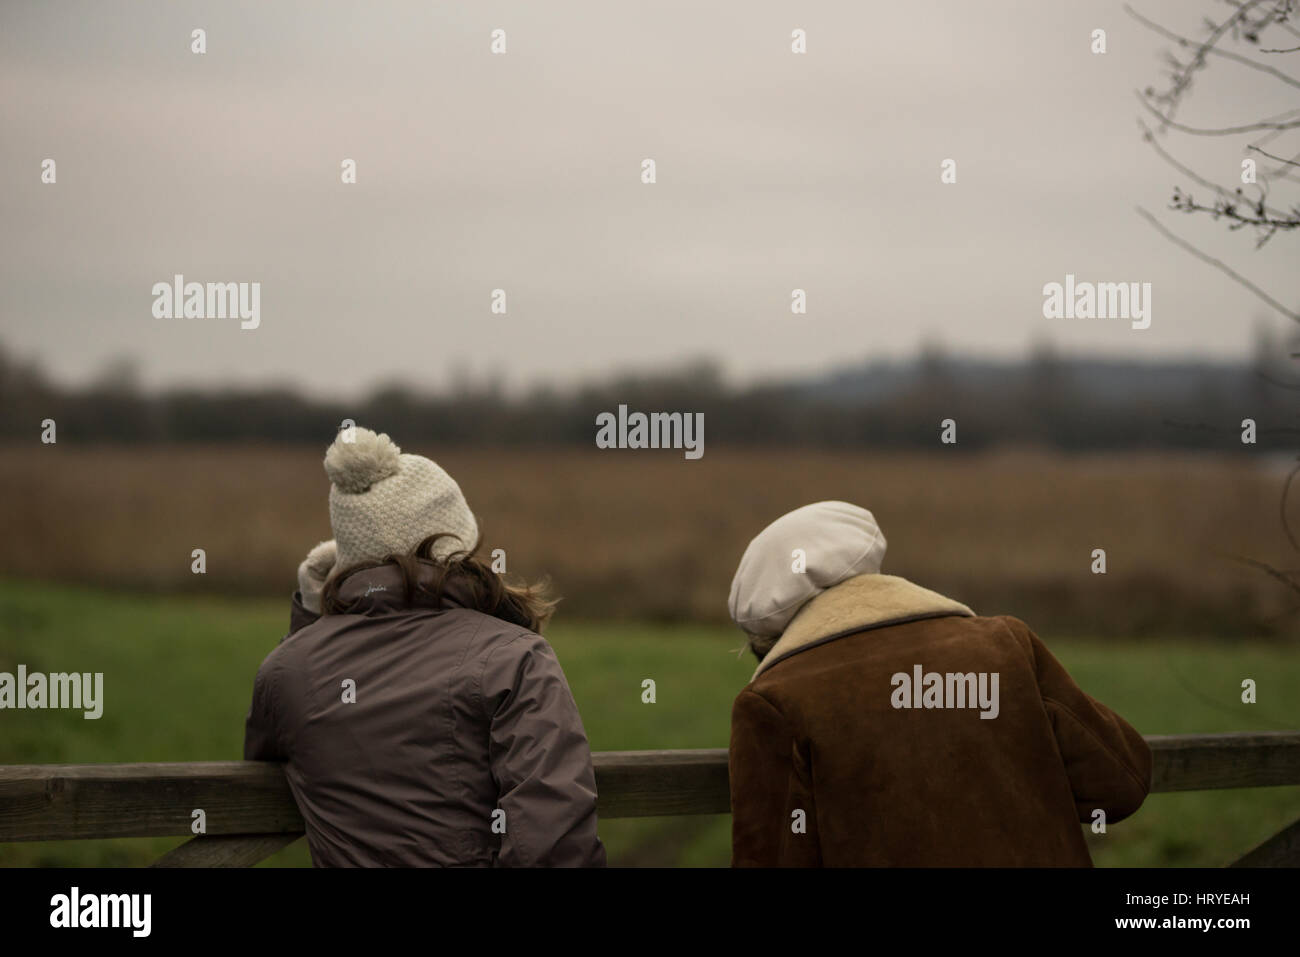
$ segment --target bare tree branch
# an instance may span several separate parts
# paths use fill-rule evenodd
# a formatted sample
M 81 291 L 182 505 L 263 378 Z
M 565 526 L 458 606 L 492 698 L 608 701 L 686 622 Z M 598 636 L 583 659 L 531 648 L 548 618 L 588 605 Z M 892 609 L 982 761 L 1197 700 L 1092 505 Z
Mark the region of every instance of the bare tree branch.
M 1295 322 L 1300 323 L 1300 313 L 1288 309 L 1248 280 L 1241 276 L 1221 261 L 1206 254 L 1171 232 L 1150 213 L 1138 206 L 1135 210 L 1172 242 L 1223 272 L 1250 291 L 1273 308 Z
M 1300 80 L 1283 73 L 1270 65 L 1264 64 L 1237 53 L 1221 49 L 1214 45 L 1218 37 L 1213 35 L 1211 39 L 1199 45 L 1196 56 L 1202 59 L 1205 54 L 1213 54 L 1274 76 L 1286 84 L 1300 88 Z M 1134 9 L 1125 3 L 1124 9 L 1137 21 L 1151 30 L 1186 47 L 1196 46 L 1195 41 L 1179 35 L 1137 13 Z
M 1254 201 L 1246 199 L 1240 188 L 1232 190 L 1206 179 L 1179 162 L 1160 145 L 1154 133 L 1139 120 L 1145 139 L 1157 154 L 1173 167 L 1195 182 L 1215 192 L 1226 202 L 1224 208 L 1209 208 L 1192 205 L 1182 205 L 1174 207 L 1187 210 L 1199 209 L 1236 220 L 1242 225 L 1250 225 L 1268 229 L 1260 245 L 1278 229 L 1290 229 L 1300 226 L 1300 212 L 1293 216 L 1265 205 L 1266 190 L 1259 186 L 1261 195 Z M 1236 210 L 1236 205 L 1243 202 L 1251 204 L 1257 215 L 1243 217 Z M 1175 193 L 1175 199 L 1179 198 L 1181 194 Z
M 1191 195 L 1176 187 L 1170 208 L 1185 212 L 1205 212 L 1215 219 L 1225 218 L 1230 221 L 1228 229 L 1233 231 L 1248 227 L 1254 228 L 1261 233 L 1255 248 L 1260 248 L 1280 230 L 1288 230 L 1300 227 L 1300 207 L 1292 215 L 1282 218 L 1271 217 L 1264 209 L 1262 201 L 1254 204 L 1243 197 L 1239 200 L 1254 211 L 1244 214 L 1240 212 L 1238 203 L 1228 199 L 1219 199 L 1211 207 L 1197 202 Z
M 1138 100 L 1142 106 L 1161 120 L 1162 124 L 1193 135 L 1216 136 L 1223 136 L 1263 130 L 1286 130 L 1300 127 L 1300 119 L 1282 123 L 1263 121 L 1237 127 L 1215 128 L 1197 128 L 1178 123 L 1152 106 L 1139 93 Z
M 1281 523 L 1285 533 L 1294 550 L 1300 551 L 1300 546 L 1292 532 L 1287 517 L 1287 502 L 1291 486 L 1297 474 L 1300 470 L 1300 464 L 1288 474 L 1284 485 L 1280 503 L 1280 509 Z
M 1286 159 L 1267 152 L 1254 145 L 1248 145 L 1247 149 L 1257 152 L 1268 158 L 1290 166 L 1300 167 L 1300 163 L 1296 160 L 1300 158 L 1300 153 L 1294 159 Z
M 1280 582 L 1293 591 L 1300 593 L 1300 585 L 1283 573 L 1264 562 L 1242 556 L 1235 555 L 1231 558 L 1259 569 Z

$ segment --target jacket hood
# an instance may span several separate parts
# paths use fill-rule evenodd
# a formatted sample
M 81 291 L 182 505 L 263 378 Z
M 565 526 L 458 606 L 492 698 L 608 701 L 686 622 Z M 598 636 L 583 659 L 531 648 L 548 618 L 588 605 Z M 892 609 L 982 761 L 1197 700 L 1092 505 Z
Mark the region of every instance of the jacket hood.
M 806 603 L 755 670 L 754 678 L 777 662 L 814 646 L 869 629 L 924 619 L 956 615 L 973 617 L 975 613 L 965 605 L 897 576 L 863 573 L 823 592 Z
M 885 537 L 870 511 L 845 502 L 824 501 L 799 508 L 777 519 L 755 537 L 746 548 L 732 582 L 728 606 L 733 621 L 751 636 L 770 637 L 779 636 L 805 603 L 822 592 L 858 574 L 879 572 L 886 547 Z
M 401 569 L 393 563 L 360 569 L 348 575 L 340 582 L 338 596 L 347 608 L 347 614 L 374 616 L 414 611 L 435 611 L 461 608 L 479 610 L 473 583 L 463 574 L 458 574 L 454 568 L 446 573 L 439 594 L 431 592 L 440 569 L 430 561 L 422 561 L 416 578 L 417 586 L 408 600 Z M 527 628 L 528 622 L 510 622 Z

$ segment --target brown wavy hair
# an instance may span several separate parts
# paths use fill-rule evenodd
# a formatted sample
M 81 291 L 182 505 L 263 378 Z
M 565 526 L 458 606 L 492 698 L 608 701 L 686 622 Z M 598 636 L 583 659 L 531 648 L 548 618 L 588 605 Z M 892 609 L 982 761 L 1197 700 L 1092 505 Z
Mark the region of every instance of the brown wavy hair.
M 356 604 L 340 599 L 339 592 L 342 581 L 357 571 L 392 564 L 397 566 L 402 576 L 405 600 L 410 605 L 418 595 L 435 603 L 440 602 L 445 585 L 454 579 L 468 596 L 467 607 L 526 628 L 539 634 L 554 612 L 559 600 L 550 596 L 547 579 L 530 585 L 509 583 L 478 555 L 481 538 L 469 549 L 458 551 L 442 559 L 433 558 L 433 547 L 440 538 L 451 537 L 448 533 L 438 533 L 425 538 L 411 553 L 391 555 L 381 560 L 358 563 L 329 577 L 322 590 L 322 614 L 349 614 Z M 432 568 L 432 583 L 424 584 L 425 570 Z

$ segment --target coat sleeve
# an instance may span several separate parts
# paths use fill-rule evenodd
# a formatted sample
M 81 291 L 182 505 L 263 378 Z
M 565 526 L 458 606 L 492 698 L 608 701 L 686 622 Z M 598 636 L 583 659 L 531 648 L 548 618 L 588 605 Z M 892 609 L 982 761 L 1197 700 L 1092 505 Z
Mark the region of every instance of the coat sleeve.
M 763 696 L 746 688 L 733 704 L 729 761 L 733 840 L 732 867 L 785 867 L 820 866 L 821 858 L 814 796 L 806 761 L 784 716 Z
M 1034 661 L 1040 694 L 1050 719 L 1075 800 L 1079 821 L 1090 822 L 1096 809 L 1104 810 L 1108 824 L 1121 820 L 1137 811 L 1150 791 L 1152 775 L 1152 754 L 1143 736 L 1114 711 L 1083 692 L 1042 641 L 1023 624 L 1016 621 L 1027 637 Z
M 281 742 L 277 725 L 273 683 L 274 679 L 270 666 L 264 663 L 255 677 L 252 702 L 246 719 L 244 749 L 244 759 L 252 761 L 280 761 L 288 759 Z
M 491 651 L 485 661 L 481 681 L 481 693 L 490 723 L 489 756 L 505 827 L 497 863 L 501 866 L 605 866 L 605 850 L 597 835 L 596 788 L 589 745 L 581 719 L 560 665 L 550 645 L 537 634 L 524 633 Z

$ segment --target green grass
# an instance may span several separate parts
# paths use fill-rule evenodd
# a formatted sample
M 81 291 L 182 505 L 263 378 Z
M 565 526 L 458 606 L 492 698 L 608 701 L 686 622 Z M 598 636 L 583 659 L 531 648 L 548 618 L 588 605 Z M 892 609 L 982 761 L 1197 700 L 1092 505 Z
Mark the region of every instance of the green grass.
M 141 596 L 8 580 L 0 583 L 0 672 L 25 664 L 30 671 L 103 671 L 105 714 L 96 722 L 71 711 L 0 711 L 0 764 L 238 759 L 253 674 L 287 626 L 287 603 L 258 600 Z M 561 622 L 547 633 L 567 672 L 594 750 L 721 747 L 727 744 L 730 704 L 753 670 L 751 661 L 737 658 L 738 632 L 710 628 Z M 1300 659 L 1288 647 L 1253 643 L 1101 642 L 1044 638 L 1085 690 L 1114 707 L 1145 734 L 1262 730 L 1299 726 Z M 1222 865 L 1300 815 L 1300 787 L 1153 795 L 1137 816 L 1090 840 L 1098 865 Z M 718 816 L 602 821 L 601 830 L 612 864 L 697 866 L 728 863 L 730 817 Z M 145 864 L 181 841 L 170 838 L 0 845 L 0 865 L 124 866 Z M 266 862 L 271 866 L 310 863 L 301 840 Z M 1259 704 L 1239 704 L 1240 681 L 1249 676 L 1259 683 Z M 642 704 L 642 681 L 656 681 L 656 703 Z

